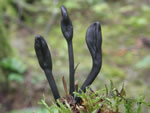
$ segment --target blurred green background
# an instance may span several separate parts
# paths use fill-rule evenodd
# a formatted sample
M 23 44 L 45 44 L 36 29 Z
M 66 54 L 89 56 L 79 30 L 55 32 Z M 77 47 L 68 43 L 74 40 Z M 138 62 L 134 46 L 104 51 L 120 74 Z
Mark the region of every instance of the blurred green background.
M 103 63 L 101 71 L 91 87 L 95 90 L 103 88 L 105 84 L 108 84 L 111 79 L 117 88 L 120 88 L 124 82 L 126 91 L 128 97 L 135 97 L 140 95 L 145 96 L 145 101 L 150 102 L 150 49 L 150 1 L 148 0 L 1 0 L 0 3 L 0 113 L 46 113 L 45 109 L 44 109 L 37 103 L 45 96 L 47 102 L 50 106 L 54 101 L 48 83 L 44 74 L 40 68 L 34 50 L 34 37 L 38 34 L 44 36 L 48 43 L 51 51 L 53 62 L 53 71 L 56 82 L 61 95 L 64 96 L 64 91 L 62 85 L 62 78 L 64 75 L 68 84 L 68 54 L 66 42 L 61 32 L 60 25 L 61 15 L 60 10 L 60 6 L 63 5 L 67 8 L 74 27 L 74 34 L 73 43 L 74 49 L 75 65 L 79 64 L 75 74 L 76 82 L 81 86 L 91 69 L 91 58 L 85 42 L 85 37 L 86 31 L 89 25 L 96 21 L 101 23 L 103 39 Z M 150 112 L 146 106 L 141 113 L 150 113 Z

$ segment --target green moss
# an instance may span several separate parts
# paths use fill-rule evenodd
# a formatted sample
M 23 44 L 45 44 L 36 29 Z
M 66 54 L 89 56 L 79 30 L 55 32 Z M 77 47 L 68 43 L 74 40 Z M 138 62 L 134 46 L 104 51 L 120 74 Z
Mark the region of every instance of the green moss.
M 82 99 L 82 102 L 76 105 L 71 104 L 73 100 L 68 98 L 70 96 L 57 100 L 57 105 L 58 103 L 59 107 L 55 104 L 51 106 L 48 106 L 45 101 L 45 98 L 40 101 L 40 104 L 44 106 L 49 112 L 50 113 L 70 113 L 79 111 L 77 112 L 81 113 L 97 113 L 99 109 L 102 113 L 108 112 L 115 113 L 141 113 L 142 111 L 143 106 L 146 106 L 150 108 L 150 104 L 146 102 L 145 103 L 145 98 L 142 96 L 140 96 L 132 98 L 126 97 L 127 93 L 124 88 L 124 83 L 122 86 L 121 90 L 116 89 L 114 86 L 112 81 L 111 80 L 109 87 L 106 84 L 105 87 L 106 88 L 93 92 L 92 93 L 90 88 L 87 88 L 85 93 L 81 91 L 81 93 L 74 92 L 74 94 Z

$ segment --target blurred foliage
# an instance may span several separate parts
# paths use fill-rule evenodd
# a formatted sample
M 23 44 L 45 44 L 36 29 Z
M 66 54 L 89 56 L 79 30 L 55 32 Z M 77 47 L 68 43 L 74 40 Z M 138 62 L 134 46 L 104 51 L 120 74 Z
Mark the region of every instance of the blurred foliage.
M 143 59 L 138 62 L 137 63 L 135 66 L 140 69 L 149 68 L 150 66 L 150 56 L 145 56 Z
M 9 57 L 11 58 L 6 58 L 2 60 L 1 60 L 0 64 L 2 67 L 2 68 L 12 71 L 16 72 L 21 74 L 25 72 L 26 68 L 24 64 L 23 65 L 22 61 L 16 58 Z
M 33 112 L 38 113 L 49 113 L 46 109 L 40 108 L 30 108 L 30 109 L 16 110 L 10 111 L 12 112 L 6 112 L 9 113 L 35 113 Z
M 4 58 L 5 58 L 12 55 L 12 49 L 8 38 L 9 34 L 8 36 L 8 31 L 5 24 L 5 21 L 4 16 L 6 16 L 2 14 L 4 14 L 3 11 L 7 3 L 8 3 L 7 0 L 3 3 L 4 2 L 0 1 L 0 4 L 2 4 L 2 6 L 0 6 L 0 61 Z M 0 89 L 0 90 L 4 88 L 1 88 L 4 87 L 2 84 L 6 85 L 7 84 L 7 80 L 8 76 L 7 78 L 8 71 L 4 70 L 0 67 L 0 82 L 1 86 L 2 86 Z
M 5 69 L 5 70 L 9 71 L 8 78 L 9 83 L 11 81 L 16 81 L 20 83 L 23 83 L 24 81 L 22 74 L 26 71 L 26 67 L 22 61 L 16 58 L 11 57 L 9 58 L 5 58 L 0 61 L 0 64 L 1 68 Z
M 0 83 L 1 85 L 2 83 L 2 87 L 0 89 L 5 90 L 4 88 L 8 88 L 9 86 L 9 82 L 16 81 L 20 83 L 23 83 L 24 81 L 22 74 L 25 72 L 26 68 L 22 61 L 14 57 L 16 57 L 17 56 L 14 49 L 10 43 L 11 42 L 11 38 L 10 37 L 12 36 L 11 33 L 12 32 L 11 27 L 12 27 L 11 25 L 13 21 L 10 20 L 12 19 L 8 17 L 11 16 L 12 18 L 16 17 L 17 13 L 17 11 L 15 9 L 13 2 L 10 0 L 1 0 L 0 3 L 0 52 L 1 50 L 0 57 L 0 80 L 1 78 Z

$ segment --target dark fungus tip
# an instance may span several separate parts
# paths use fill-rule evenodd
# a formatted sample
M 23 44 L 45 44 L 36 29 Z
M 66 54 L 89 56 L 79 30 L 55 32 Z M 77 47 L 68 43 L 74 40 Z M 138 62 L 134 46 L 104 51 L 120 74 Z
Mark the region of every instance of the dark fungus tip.
M 37 40 L 41 38 L 44 38 L 40 35 L 36 35 L 35 38 L 35 40 Z
M 91 25 L 90 26 L 87 31 L 86 36 L 86 42 L 92 57 L 94 61 L 96 60 L 94 60 L 97 55 L 101 53 L 101 46 L 102 40 L 101 31 L 101 27 L 99 22 L 96 22 Z
M 34 44 L 36 54 L 40 65 L 42 69 L 49 69 L 47 68 L 52 69 L 52 62 L 50 52 L 48 48 L 48 46 L 45 40 L 42 36 L 38 35 L 35 37 L 35 46 Z
M 44 38 L 42 36 L 38 35 L 35 37 L 35 48 L 40 48 L 41 46 L 41 40 Z
M 93 33 L 98 32 L 102 31 L 101 30 L 101 27 L 100 22 L 96 22 L 92 24 L 91 24 L 87 31 L 87 34 L 89 32 L 93 34 Z M 97 35 L 96 33 L 95 35 Z
M 38 35 L 36 36 L 35 37 L 35 45 L 34 46 L 36 51 L 41 48 L 41 39 L 44 38 L 39 35 Z
M 73 35 L 73 26 L 71 21 L 67 12 L 67 9 L 63 6 L 61 6 L 62 19 L 61 20 L 61 29 L 64 36 L 67 41 L 68 42 L 72 41 Z
M 96 26 L 95 24 L 97 30 L 100 31 L 101 31 L 101 26 L 99 22 L 95 22 Z
M 63 6 L 61 6 L 61 10 L 62 18 L 67 21 L 69 18 L 67 11 L 67 9 Z
M 81 87 L 81 90 L 85 92 L 87 86 L 91 85 L 95 79 L 99 72 L 101 68 L 102 62 L 102 50 L 101 52 L 102 40 L 101 32 L 100 23 L 98 22 L 96 22 L 91 25 L 89 27 L 86 34 L 86 42 L 89 50 L 92 57 L 92 59 L 93 65 L 91 70 L 87 78 Z M 77 98 L 76 100 L 79 101 L 77 100 L 81 100 Z
M 35 37 L 35 49 L 39 51 L 41 51 L 42 54 L 44 54 L 48 48 L 47 44 L 45 40 L 42 36 L 38 35 Z

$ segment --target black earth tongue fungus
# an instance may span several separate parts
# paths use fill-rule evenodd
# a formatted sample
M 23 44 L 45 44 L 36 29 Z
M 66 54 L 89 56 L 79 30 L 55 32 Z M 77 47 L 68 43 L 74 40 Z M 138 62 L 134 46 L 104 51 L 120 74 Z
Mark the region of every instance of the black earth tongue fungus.
M 72 42 L 73 34 L 73 26 L 68 14 L 66 8 L 63 6 L 61 6 L 62 19 L 61 20 L 61 29 L 64 36 L 67 42 L 68 47 L 69 61 L 69 79 L 70 89 L 69 91 L 70 95 L 73 95 L 74 89 L 75 91 L 74 84 L 74 63 L 73 48 Z
M 38 61 L 40 65 L 40 66 L 44 71 L 48 80 L 50 86 L 54 97 L 56 101 L 59 97 L 60 99 L 60 96 L 55 82 L 52 72 L 52 61 L 50 52 L 48 48 L 48 46 L 46 42 L 42 36 L 39 35 L 35 37 L 35 46 L 34 44 L 36 55 L 37 55 Z
M 100 71 L 102 63 L 102 40 L 101 27 L 99 22 L 96 22 L 91 25 L 90 26 L 87 31 L 86 36 L 86 42 L 89 50 L 92 57 L 92 64 L 93 62 L 92 68 L 87 78 L 83 84 L 80 89 L 84 92 L 86 91 L 86 87 L 91 85 L 92 83 L 95 79 Z M 81 99 L 82 98 L 77 97 L 75 98 L 77 103 L 79 103 Z M 79 92 L 81 92 L 80 90 Z

